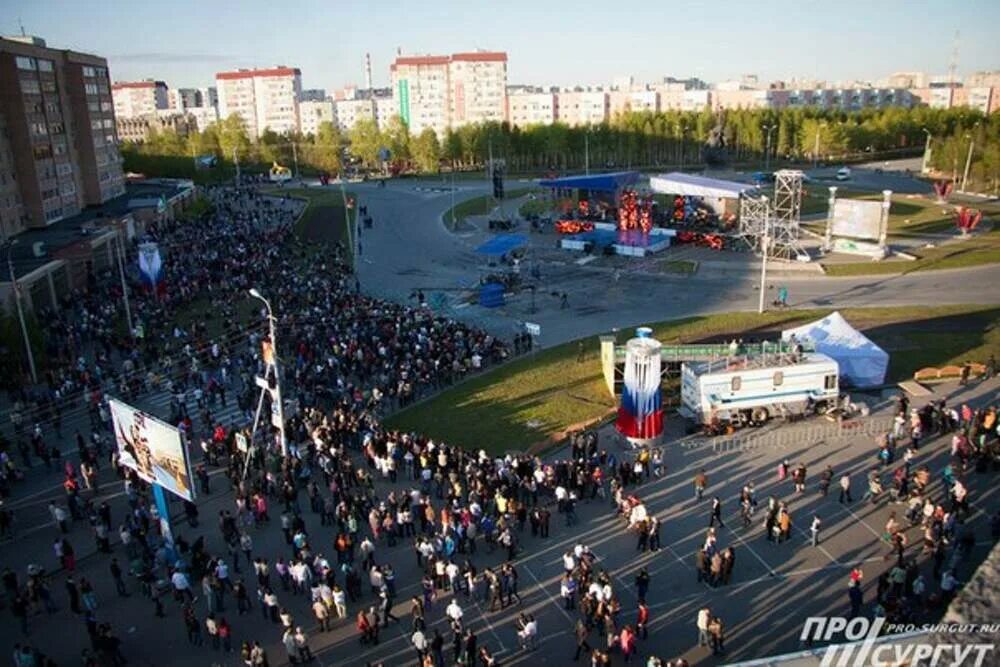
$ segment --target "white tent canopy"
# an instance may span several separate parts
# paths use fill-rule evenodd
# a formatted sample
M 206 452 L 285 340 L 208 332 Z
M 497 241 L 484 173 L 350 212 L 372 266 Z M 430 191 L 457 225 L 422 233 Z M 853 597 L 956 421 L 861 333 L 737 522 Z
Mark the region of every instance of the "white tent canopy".
M 711 198 L 737 198 L 746 191 L 754 190 L 755 186 L 749 184 L 710 178 L 677 172 L 669 173 L 650 177 L 650 186 L 653 191 L 658 193 Z
M 800 342 L 814 344 L 817 352 L 823 353 L 838 362 L 841 377 L 847 380 L 856 387 L 864 387 L 884 384 L 889 360 L 889 355 L 864 335 L 855 329 L 836 311 L 823 319 L 792 329 L 783 331 L 782 338 L 787 341 L 793 334 Z

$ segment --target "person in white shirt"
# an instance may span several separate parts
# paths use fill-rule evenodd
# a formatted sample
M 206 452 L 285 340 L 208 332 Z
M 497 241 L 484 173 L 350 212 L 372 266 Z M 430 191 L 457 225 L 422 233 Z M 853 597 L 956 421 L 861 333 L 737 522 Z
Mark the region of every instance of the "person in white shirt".
M 564 570 L 568 573 L 572 573 L 576 566 L 576 562 L 574 557 L 569 551 L 563 557 Z
M 446 616 L 456 622 L 460 623 L 463 617 L 463 612 L 457 601 L 453 599 L 446 609 Z
M 818 546 L 819 538 L 819 532 L 821 524 L 821 521 L 819 517 L 814 515 L 810 528 L 811 538 L 811 546 Z
M 707 646 L 709 643 L 709 635 L 708 628 L 711 616 L 711 612 L 709 608 L 706 607 L 699 610 L 696 623 L 698 631 L 698 638 L 699 646 Z
M 191 592 L 189 580 L 185 573 L 178 570 L 171 575 L 171 581 L 175 590 L 179 595 L 187 597 L 188 601 L 193 601 L 194 599 L 193 593 Z

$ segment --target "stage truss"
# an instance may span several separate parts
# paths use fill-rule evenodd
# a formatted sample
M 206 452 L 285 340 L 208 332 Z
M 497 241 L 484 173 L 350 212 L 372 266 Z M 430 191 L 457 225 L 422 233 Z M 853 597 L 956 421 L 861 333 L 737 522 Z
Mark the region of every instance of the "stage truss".
M 775 181 L 773 203 L 765 196 L 754 198 L 745 197 L 741 199 L 739 235 L 756 253 L 762 254 L 766 236 L 768 240 L 769 256 L 791 260 L 805 253 L 799 241 L 803 171 L 786 169 L 775 172 Z

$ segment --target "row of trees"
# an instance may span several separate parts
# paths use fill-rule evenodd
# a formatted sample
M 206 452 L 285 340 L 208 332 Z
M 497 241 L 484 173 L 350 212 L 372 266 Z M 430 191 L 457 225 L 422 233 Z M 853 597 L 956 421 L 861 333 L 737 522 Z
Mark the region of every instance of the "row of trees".
M 597 126 L 571 127 L 559 123 L 521 128 L 502 123 L 471 124 L 448 131 L 441 138 L 430 128 L 414 136 L 398 116 L 382 129 L 369 119 L 360 120 L 345 136 L 330 122 L 321 124 L 315 136 L 283 136 L 268 130 L 254 142 L 248 135 L 240 119 L 234 115 L 185 138 L 170 132 L 153 133 L 145 143 L 127 149 L 146 155 L 187 156 L 213 154 L 227 161 L 237 157 L 242 164 L 253 163 L 290 165 L 296 158 L 300 169 L 339 173 L 346 158 L 372 169 L 380 166 L 383 149 L 388 149 L 393 163 L 420 172 L 437 172 L 443 165 L 464 170 L 482 165 L 490 152 L 506 161 L 509 171 L 579 170 L 583 168 L 687 166 L 704 161 L 706 141 L 716 145 L 715 155 L 739 164 L 751 164 L 769 157 L 788 160 L 838 160 L 851 155 L 884 154 L 896 151 L 920 151 L 929 132 L 932 137 L 933 166 L 951 172 L 967 135 L 975 135 L 978 147 L 973 156 L 972 178 L 986 183 L 997 180 L 996 152 L 1000 149 L 1000 115 L 985 117 L 974 109 L 888 108 L 851 112 L 810 109 L 758 110 L 627 112 Z

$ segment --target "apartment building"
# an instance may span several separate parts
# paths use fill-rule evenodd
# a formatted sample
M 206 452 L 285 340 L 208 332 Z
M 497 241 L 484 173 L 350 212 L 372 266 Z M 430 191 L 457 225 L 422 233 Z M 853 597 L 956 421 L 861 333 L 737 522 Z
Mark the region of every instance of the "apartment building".
M 557 120 L 571 126 L 599 124 L 608 120 L 610 115 L 610 101 L 608 92 L 601 90 L 592 90 L 590 91 L 562 91 L 557 94 L 558 113 Z
M 395 98 L 392 96 L 391 91 L 385 91 L 384 94 L 375 94 L 372 98 L 376 123 L 380 130 L 386 129 L 393 118 L 399 116 L 399 109 Z
M 130 118 L 150 114 L 160 110 L 171 108 L 170 97 L 167 85 L 162 81 L 147 80 L 134 82 L 117 82 L 112 85 L 112 94 L 116 118 Z
M 502 122 L 506 117 L 507 53 L 482 51 L 441 56 L 398 56 L 390 67 L 393 97 L 399 113 L 414 135 L 429 127 L 434 129 L 440 137 L 450 128 L 472 123 L 489 122 Z
M 705 89 L 691 89 L 674 84 L 666 84 L 657 87 L 660 97 L 660 108 L 664 111 L 672 110 L 677 111 L 700 111 L 711 106 L 714 91 Z
M 640 112 L 644 111 L 655 112 L 660 111 L 660 94 L 655 90 L 641 90 L 616 90 L 609 93 L 609 109 L 611 117 L 626 112 Z
M 201 106 L 200 91 L 196 88 L 171 88 L 167 90 L 168 98 L 168 109 L 177 112 L 182 112 L 189 108 Z
M 300 132 L 304 135 L 317 135 L 320 123 L 327 122 L 336 124 L 336 116 L 333 102 L 329 100 L 309 100 L 300 102 L 299 106 L 300 122 Z
M 218 106 L 208 106 L 192 107 L 185 110 L 185 114 L 189 116 L 194 123 L 194 127 L 197 131 L 202 132 L 212 124 L 218 122 L 219 118 Z
M 549 125 L 557 121 L 559 117 L 559 98 L 557 94 L 550 92 L 520 91 L 510 91 L 507 96 L 507 120 L 512 126 L 524 127 L 535 125 Z
M 198 129 L 197 123 L 194 117 L 187 113 L 178 113 L 171 110 L 166 112 L 160 112 L 137 117 L 121 118 L 116 118 L 116 127 L 119 139 L 124 142 L 141 143 L 147 140 L 152 132 L 173 132 L 181 136 L 185 136 L 189 133 Z
M 6 127 L 5 138 L 0 147 L 0 194 L 5 236 L 29 227 L 43 227 L 80 212 L 85 206 L 98 205 L 122 193 L 124 184 L 115 126 L 114 106 L 106 59 L 94 55 L 49 48 L 37 37 L 0 38 L 0 114 Z M 9 183 L 16 180 L 20 198 L 14 198 Z
M 375 120 L 375 103 L 373 99 L 365 98 L 363 99 L 352 99 L 338 100 L 334 102 L 335 117 L 338 128 L 343 132 L 348 132 L 353 129 L 357 122 L 362 119 L 368 119 Z
M 243 69 L 236 71 L 218 73 L 216 77 L 220 118 L 224 119 L 235 113 L 242 118 L 251 137 L 260 137 L 267 128 L 279 134 L 291 133 L 299 130 L 299 101 L 301 94 L 301 73 L 299 69 L 279 66 L 268 69 Z
M 218 107 L 219 103 L 217 88 L 215 87 L 203 87 L 198 89 L 199 93 L 199 107 Z

